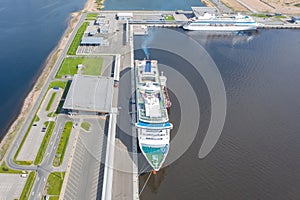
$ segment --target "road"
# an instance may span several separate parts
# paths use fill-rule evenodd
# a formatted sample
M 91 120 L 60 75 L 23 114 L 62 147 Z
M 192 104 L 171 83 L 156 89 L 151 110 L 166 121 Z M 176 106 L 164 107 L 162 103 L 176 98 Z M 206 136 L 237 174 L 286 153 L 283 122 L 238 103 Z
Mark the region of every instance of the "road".
M 232 13 L 233 11 L 222 3 L 221 0 L 211 0 L 216 6 L 218 8 L 221 13 Z
M 37 176 L 32 190 L 32 194 L 30 197 L 31 200 L 36 199 L 40 200 L 49 174 L 58 169 L 52 168 L 52 163 L 59 140 L 61 132 L 61 128 L 63 128 L 62 124 L 60 123 L 60 119 L 57 119 L 57 124 L 53 133 L 53 137 L 52 137 L 48 148 L 47 149 L 44 159 L 41 165 L 37 166 L 23 166 L 15 164 L 13 161 L 14 156 L 22 140 L 25 135 L 27 130 L 39 107 L 47 91 L 49 85 L 54 79 L 55 75 L 67 53 L 68 49 L 80 26 L 83 22 L 87 14 L 83 14 L 79 20 L 76 26 L 72 32 L 70 38 L 62 52 L 56 61 L 53 68 L 50 73 L 48 77 L 46 78 L 45 83 L 42 88 L 41 92 L 29 113 L 13 144 L 8 151 L 5 158 L 8 167 L 18 170 L 37 171 Z

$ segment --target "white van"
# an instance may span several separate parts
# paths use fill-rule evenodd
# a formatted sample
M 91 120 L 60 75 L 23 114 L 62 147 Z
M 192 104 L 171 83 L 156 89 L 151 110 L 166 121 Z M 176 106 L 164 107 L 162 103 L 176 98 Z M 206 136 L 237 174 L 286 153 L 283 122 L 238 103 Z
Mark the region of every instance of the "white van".
M 27 178 L 28 174 L 21 174 L 20 176 L 23 178 Z

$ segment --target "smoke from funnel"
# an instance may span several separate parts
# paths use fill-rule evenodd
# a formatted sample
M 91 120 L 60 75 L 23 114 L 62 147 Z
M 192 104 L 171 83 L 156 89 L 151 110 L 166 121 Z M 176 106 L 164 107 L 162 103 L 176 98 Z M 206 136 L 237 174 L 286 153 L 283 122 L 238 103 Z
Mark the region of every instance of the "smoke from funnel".
M 146 58 L 146 59 L 150 59 L 150 55 L 148 47 L 149 45 L 152 41 L 154 37 L 153 31 L 150 31 L 149 29 L 148 35 L 145 35 L 144 37 L 144 41 L 143 41 L 141 46 L 145 54 Z

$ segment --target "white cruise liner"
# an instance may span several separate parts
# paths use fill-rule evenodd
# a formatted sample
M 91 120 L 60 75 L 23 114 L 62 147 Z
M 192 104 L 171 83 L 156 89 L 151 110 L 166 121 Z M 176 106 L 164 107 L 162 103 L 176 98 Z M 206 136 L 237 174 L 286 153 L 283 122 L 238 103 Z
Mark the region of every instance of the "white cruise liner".
M 170 131 L 173 126 L 169 121 L 166 104 L 170 105 L 169 99 L 166 98 L 166 94 L 163 89 L 166 85 L 162 85 L 160 79 L 157 61 L 155 60 L 136 60 L 135 63 L 136 91 L 137 121 L 136 125 L 138 134 L 139 147 L 146 159 L 155 171 L 159 170 L 164 162 L 169 150 Z
M 203 16 L 199 16 L 196 18 L 192 18 L 188 23 L 183 26 L 183 29 L 188 30 L 209 31 L 229 31 L 233 32 L 244 31 L 251 31 L 255 30 L 259 27 L 259 23 L 257 23 L 254 19 L 249 16 L 240 14 L 229 16 L 221 15 L 223 16 L 218 16 L 207 13 L 206 12 Z

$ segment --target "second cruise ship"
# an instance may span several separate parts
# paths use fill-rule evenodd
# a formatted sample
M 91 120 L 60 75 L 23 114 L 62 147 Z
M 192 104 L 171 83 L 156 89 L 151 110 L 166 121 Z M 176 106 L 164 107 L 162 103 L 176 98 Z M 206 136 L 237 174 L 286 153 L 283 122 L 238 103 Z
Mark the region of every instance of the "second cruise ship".
M 236 31 L 236 32 L 241 31 L 250 31 L 257 30 L 257 28 L 261 25 L 258 23 L 252 18 L 249 16 L 240 14 L 229 16 L 226 15 L 218 16 L 212 14 L 206 13 L 202 16 L 199 16 L 195 18 L 192 18 L 188 23 L 183 26 L 183 29 L 188 30 L 209 31 L 227 31 L 231 32 Z

